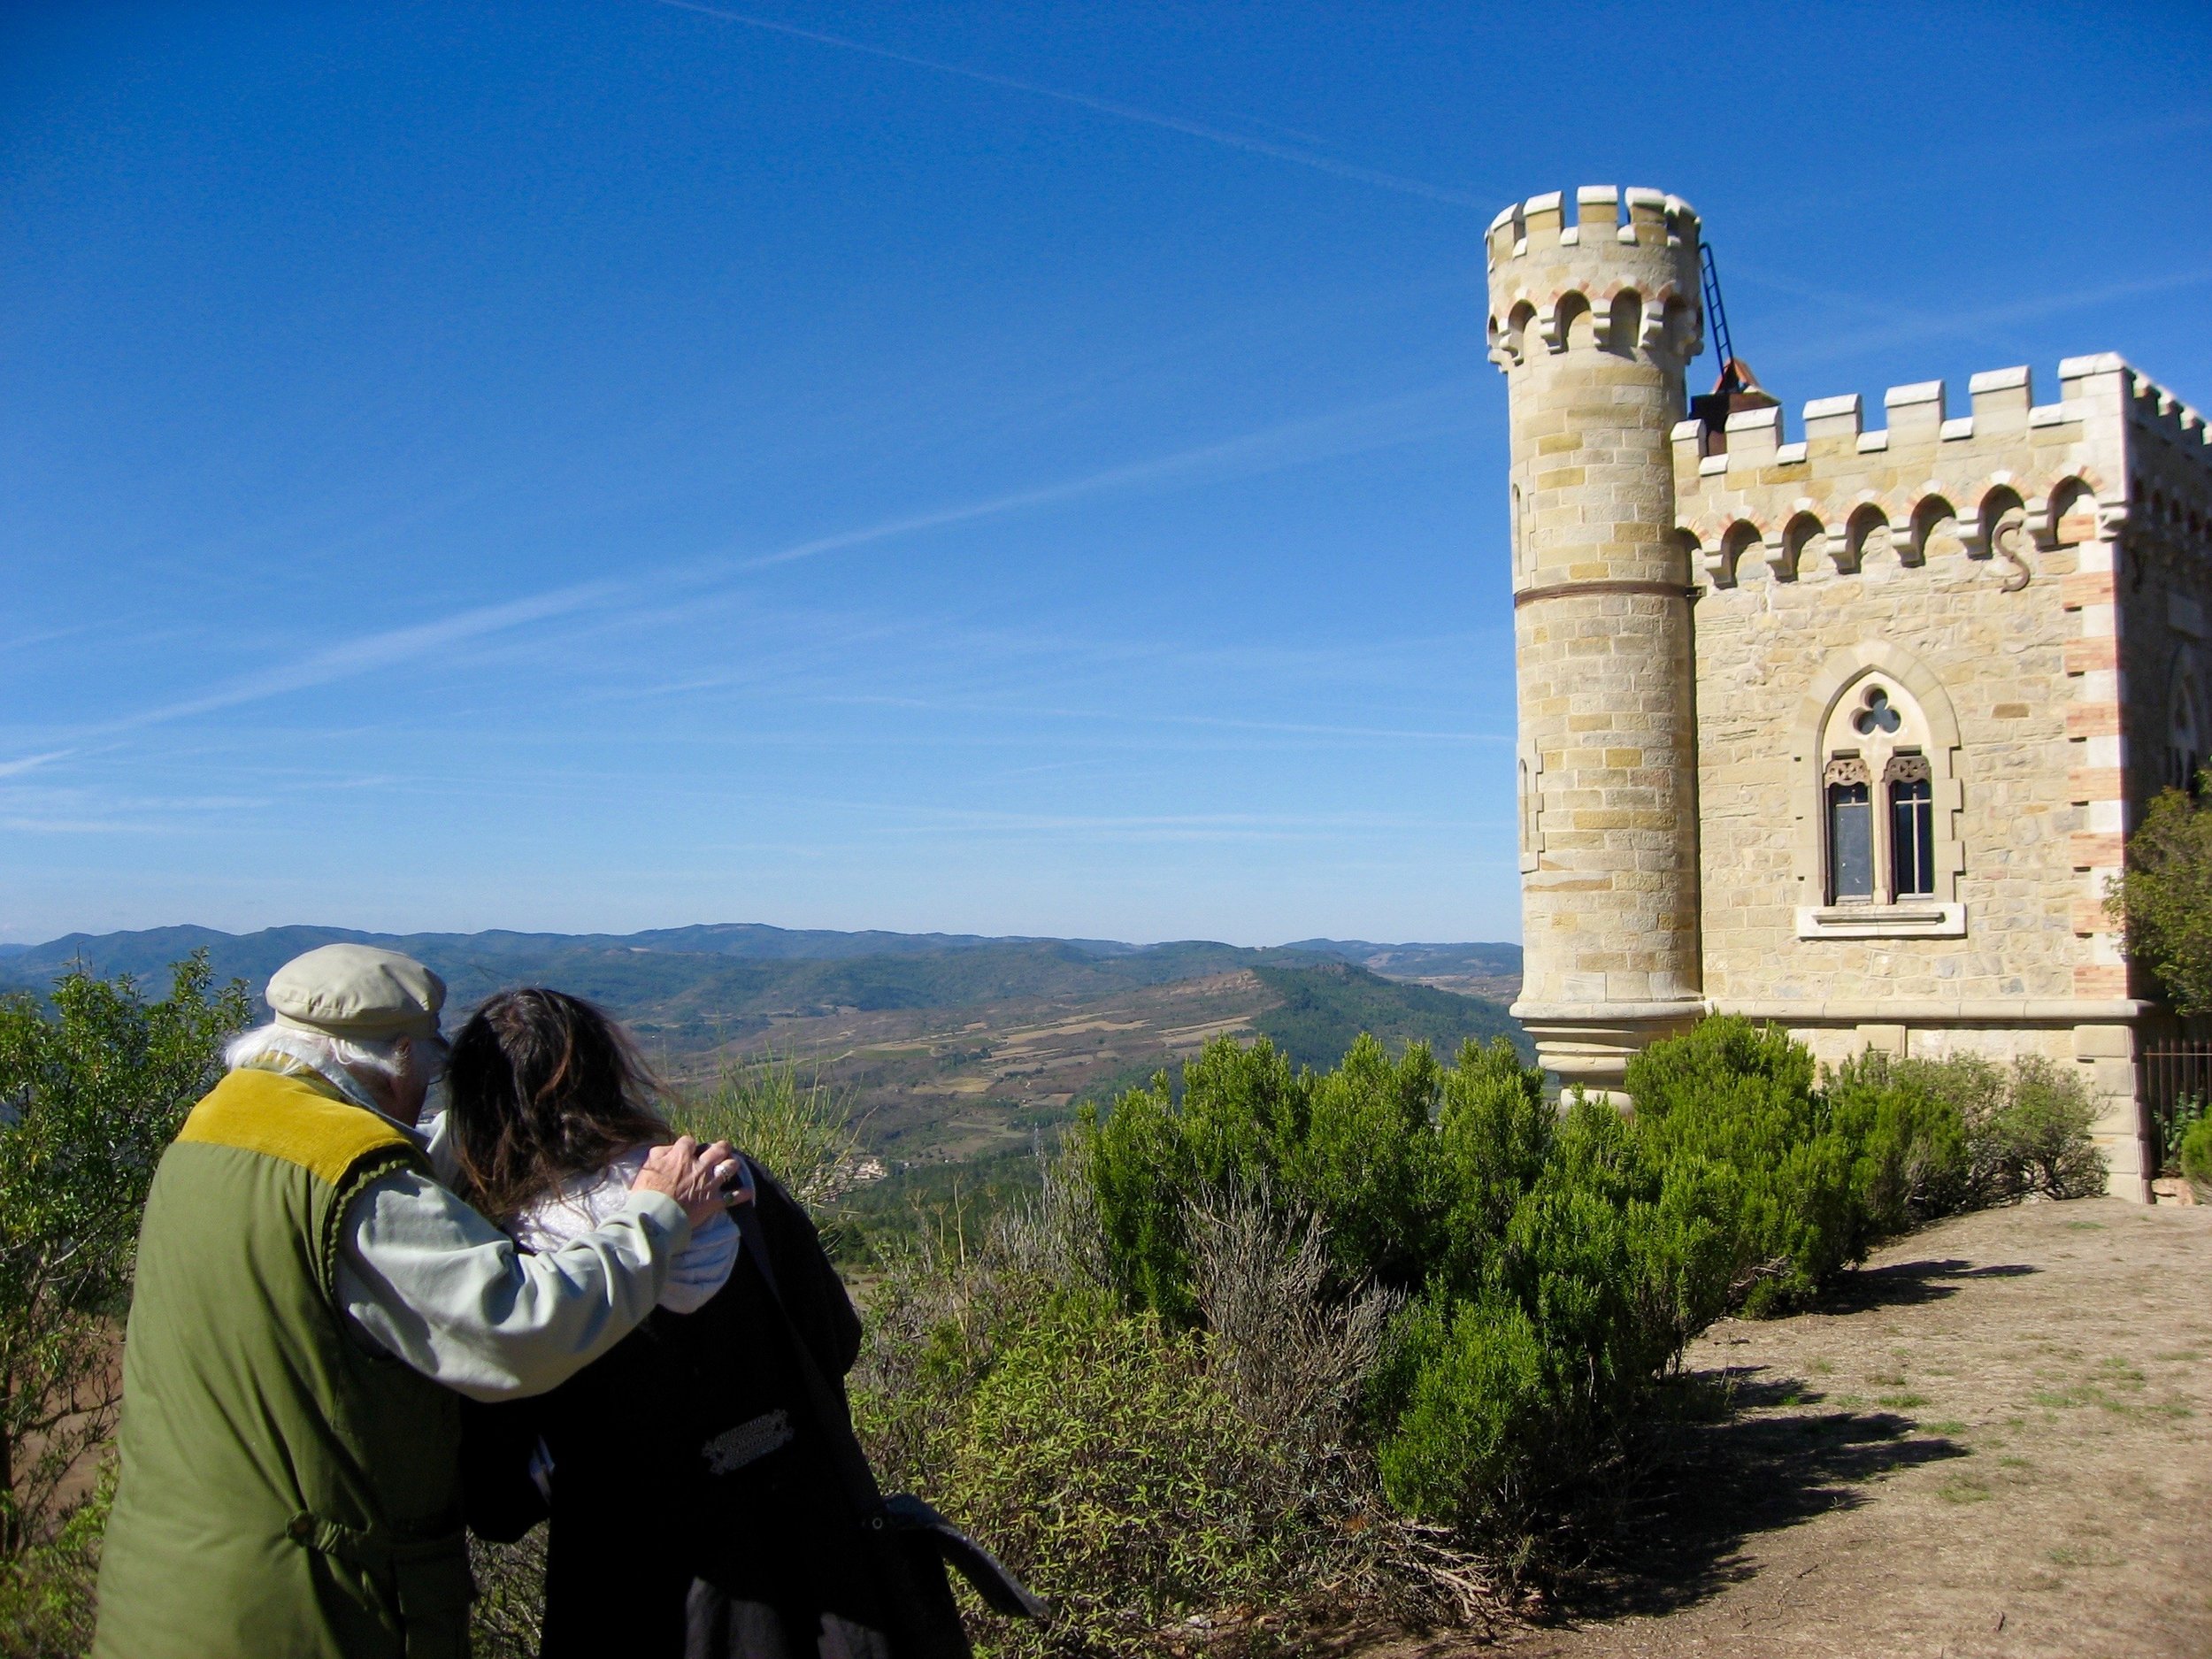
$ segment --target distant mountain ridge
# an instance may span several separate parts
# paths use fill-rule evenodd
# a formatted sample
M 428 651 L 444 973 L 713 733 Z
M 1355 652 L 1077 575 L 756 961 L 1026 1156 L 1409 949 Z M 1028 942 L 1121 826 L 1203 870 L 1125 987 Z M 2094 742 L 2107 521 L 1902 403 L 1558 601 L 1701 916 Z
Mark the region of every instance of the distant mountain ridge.
M 650 1031 L 681 1043 L 733 1035 L 829 1010 L 951 1007 L 1026 996 L 1087 997 L 1256 967 L 1294 968 L 1338 961 L 1401 979 L 1453 974 L 1518 975 L 1520 948 L 1505 943 L 1394 945 L 1314 939 L 1276 949 L 1241 948 L 1201 940 L 1138 945 L 1112 941 L 783 929 L 760 924 L 714 924 L 622 934 L 557 934 L 495 930 L 475 933 L 387 933 L 297 925 L 240 934 L 193 926 L 62 937 L 0 956 L 0 987 L 42 991 L 74 962 L 105 978 L 126 972 L 158 989 L 173 963 L 204 949 L 219 981 L 239 978 L 257 994 L 275 969 L 299 953 L 339 940 L 370 943 L 414 955 L 447 979 L 456 1010 L 471 1007 L 498 988 L 519 983 L 550 983 L 595 999 Z
M 535 958 L 552 951 L 599 950 L 718 956 L 759 961 L 837 961 L 873 956 L 920 956 L 992 947 L 1057 945 L 1103 958 L 1193 950 L 1233 952 L 1243 957 L 1274 951 L 1335 958 L 1375 967 L 1379 959 L 1409 971 L 1519 972 L 1522 948 L 1504 942 L 1392 944 L 1314 938 L 1272 948 L 1241 948 L 1205 941 L 1162 941 L 1148 945 L 1087 938 L 787 929 L 763 924 L 724 923 L 649 930 L 626 934 L 516 932 L 390 933 L 298 924 L 240 934 L 192 925 L 96 934 L 75 932 L 39 944 L 0 946 L 0 959 L 12 977 L 58 973 L 77 960 L 100 974 L 158 972 L 196 949 L 208 949 L 219 976 L 265 977 L 292 956 L 326 943 L 351 941 L 419 955 L 462 953 L 481 958 Z
M 1064 942 L 1103 955 L 1126 954 L 1139 949 L 1112 941 L 1061 941 L 939 933 L 911 934 L 876 931 L 788 930 L 761 924 L 711 924 L 619 934 L 513 932 L 388 933 L 338 927 L 292 925 L 239 934 L 192 925 L 97 934 L 74 933 L 37 945 L 7 947 L 0 958 L 11 961 L 17 973 L 43 968 L 57 972 L 79 958 L 99 972 L 145 972 L 150 965 L 164 966 L 200 947 L 242 962 L 266 963 L 269 972 L 299 952 L 337 941 L 364 942 L 412 954 L 460 950 L 484 956 L 533 957 L 552 949 L 628 949 L 775 961 L 843 959 L 872 956 L 917 956 L 1005 943 Z
M 1521 946 L 1506 942 L 1469 943 L 1386 943 L 1316 938 L 1290 942 L 1280 949 L 1335 956 L 1390 977 L 1409 978 L 1488 976 L 1517 978 L 1522 973 L 1523 954 Z
M 1372 1032 L 1394 1052 L 1417 1040 L 1448 1056 L 1464 1041 L 1507 1037 L 1527 1056 L 1533 1051 L 1505 1003 L 1519 976 L 1519 948 L 1506 943 L 1402 944 L 1311 939 L 1269 949 L 1187 940 L 1141 946 L 1113 941 L 782 929 L 763 925 L 724 924 L 619 934 L 382 933 L 300 925 L 237 934 L 197 926 L 67 936 L 0 956 L 0 991 L 46 992 L 74 963 L 104 978 L 128 972 L 155 995 L 165 991 L 171 964 L 203 949 L 219 982 L 241 979 L 257 996 L 274 970 L 300 952 L 342 939 L 377 944 L 417 956 L 447 979 L 449 1030 L 495 990 L 527 983 L 558 987 L 606 1006 L 636 1034 L 659 1072 L 680 1087 L 715 1076 L 724 1065 L 771 1052 L 802 1056 L 848 1102 L 872 1148 L 895 1162 L 968 1156 L 1056 1133 L 1085 1100 L 1099 1101 L 1187 1058 L 1212 1037 L 1270 1038 L 1298 1065 L 1333 1066 L 1359 1032 Z

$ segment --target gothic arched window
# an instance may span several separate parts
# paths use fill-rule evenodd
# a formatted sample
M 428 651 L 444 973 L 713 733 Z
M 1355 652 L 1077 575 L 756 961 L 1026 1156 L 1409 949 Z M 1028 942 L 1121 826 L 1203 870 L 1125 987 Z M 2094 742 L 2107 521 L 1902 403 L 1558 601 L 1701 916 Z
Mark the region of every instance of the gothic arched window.
M 1894 754 L 1885 769 L 1884 785 L 1889 810 L 1890 890 L 1893 899 L 1931 896 L 1935 893 L 1933 807 L 1932 770 L 1925 756 L 1914 750 Z
M 1889 903 L 1937 894 L 1935 796 L 1927 724 L 1914 697 L 1900 684 L 1878 672 L 1861 678 L 1835 703 L 1824 727 L 1823 809 L 1827 903 Z
M 1793 760 L 1807 766 L 1796 774 L 1808 795 L 1793 811 L 1793 860 L 1800 900 L 1795 929 L 1800 939 L 1963 937 L 1968 908 L 1955 892 L 1964 857 L 1955 828 L 1962 788 L 1953 765 L 1961 746 L 1957 717 L 1939 679 L 1909 652 L 1881 641 L 1833 649 L 1814 677 L 1800 706 L 1800 739 Z
M 1864 762 L 1855 755 L 1847 754 L 1831 758 L 1825 770 L 1826 813 L 1830 902 L 1870 899 L 1875 891 L 1870 773 Z

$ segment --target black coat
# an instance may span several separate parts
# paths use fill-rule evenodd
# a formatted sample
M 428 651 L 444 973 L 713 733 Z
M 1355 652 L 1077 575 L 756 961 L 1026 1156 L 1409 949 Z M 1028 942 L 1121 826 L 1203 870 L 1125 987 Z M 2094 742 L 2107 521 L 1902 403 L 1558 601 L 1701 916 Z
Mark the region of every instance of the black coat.
M 879 1636 L 898 1617 L 901 1589 L 886 1587 L 880 1508 L 853 1489 L 854 1442 L 841 1382 L 858 1354 L 862 1325 L 809 1217 L 782 1187 L 756 1168 L 757 1243 L 765 1246 L 779 1294 L 771 1292 L 749 1247 L 723 1289 L 695 1314 L 655 1310 L 636 1332 L 549 1395 L 466 1410 L 464 1456 L 471 1525 L 484 1537 L 511 1540 L 548 1512 L 526 1471 L 532 1446 L 541 1437 L 553 1460 L 543 1658 L 814 1659 L 818 1650 L 881 1656 L 915 1645 Z M 796 1348 L 803 1342 L 818 1374 L 808 1379 Z

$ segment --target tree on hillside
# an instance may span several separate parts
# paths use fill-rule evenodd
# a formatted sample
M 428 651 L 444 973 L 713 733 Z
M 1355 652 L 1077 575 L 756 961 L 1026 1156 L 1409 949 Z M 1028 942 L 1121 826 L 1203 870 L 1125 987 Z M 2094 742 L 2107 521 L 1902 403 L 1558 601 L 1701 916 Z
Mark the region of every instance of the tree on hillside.
M 215 993 L 204 952 L 174 967 L 170 997 L 149 1003 L 128 976 L 107 982 L 74 971 L 55 983 L 49 1008 L 25 993 L 0 998 L 0 1562 L 11 1558 L 35 1538 L 71 1466 L 111 1433 L 120 1394 L 114 1341 L 127 1301 L 138 1225 L 155 1165 L 188 1108 L 215 1080 L 222 1042 L 247 1022 L 250 1007 L 241 982 Z
M 2125 872 L 2110 884 L 2105 902 L 2108 912 L 2125 933 L 2127 955 L 2150 967 L 2166 989 L 2176 1011 L 2184 1017 L 2212 1012 L 2212 806 L 2199 804 L 2179 789 L 2168 788 L 2156 797 L 2127 842 Z

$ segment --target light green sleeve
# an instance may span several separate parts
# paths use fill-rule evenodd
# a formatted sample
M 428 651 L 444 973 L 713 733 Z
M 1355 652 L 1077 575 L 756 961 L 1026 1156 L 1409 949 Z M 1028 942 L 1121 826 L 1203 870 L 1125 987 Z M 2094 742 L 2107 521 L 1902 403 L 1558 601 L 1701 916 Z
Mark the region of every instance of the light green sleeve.
M 546 1393 L 607 1350 L 641 1323 L 657 1302 L 673 1258 L 689 1239 L 690 1225 L 680 1205 L 657 1193 L 633 1193 L 622 1212 L 556 1252 L 528 1255 L 458 1197 L 427 1176 L 403 1171 L 373 1182 L 349 1207 L 341 1237 L 336 1290 L 345 1312 L 373 1341 L 420 1373 L 473 1399 L 490 1401 Z

